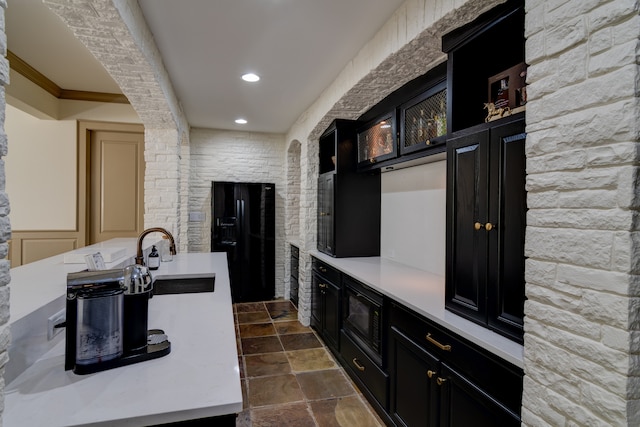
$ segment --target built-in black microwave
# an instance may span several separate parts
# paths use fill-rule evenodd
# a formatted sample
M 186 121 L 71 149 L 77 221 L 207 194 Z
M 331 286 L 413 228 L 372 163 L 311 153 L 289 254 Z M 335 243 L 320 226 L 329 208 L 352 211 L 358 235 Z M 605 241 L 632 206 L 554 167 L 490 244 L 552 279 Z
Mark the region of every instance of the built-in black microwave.
M 381 365 L 382 359 L 382 354 L 383 296 L 370 288 L 349 277 L 344 277 L 343 282 L 344 287 L 343 310 L 343 327 L 345 331 L 361 348 L 369 357 L 379 365 Z

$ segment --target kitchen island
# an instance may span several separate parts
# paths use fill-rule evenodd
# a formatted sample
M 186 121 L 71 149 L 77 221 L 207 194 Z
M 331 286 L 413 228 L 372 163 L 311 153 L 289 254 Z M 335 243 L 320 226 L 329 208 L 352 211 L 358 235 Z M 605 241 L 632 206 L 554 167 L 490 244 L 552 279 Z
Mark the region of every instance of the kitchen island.
M 149 328 L 163 329 L 171 342 L 171 353 L 161 358 L 88 375 L 78 375 L 64 369 L 64 333 L 34 346 L 23 338 L 27 323 L 32 324 L 33 336 L 40 336 L 46 327 L 36 322 L 38 309 L 50 313 L 64 307 L 65 282 L 59 283 L 71 265 L 49 260 L 46 268 L 41 265 L 32 266 L 41 273 L 49 269 L 49 282 L 43 277 L 39 286 L 45 288 L 51 299 L 58 291 L 61 295 L 50 301 L 41 298 L 42 307 L 27 314 L 24 304 L 29 286 L 12 280 L 12 307 L 14 295 L 20 303 L 15 308 L 21 313 L 16 319 L 18 326 L 15 356 L 18 367 L 11 367 L 12 375 L 5 389 L 4 423 L 5 427 L 106 425 L 113 426 L 134 426 L 153 425 L 213 417 L 231 417 L 242 410 L 242 395 L 227 263 L 224 253 L 175 254 L 172 262 L 161 263 L 160 269 L 151 274 L 156 278 L 189 277 L 205 277 L 215 273 L 215 292 L 157 295 L 149 301 Z M 49 347 L 33 361 L 25 361 L 21 354 L 28 348 L 36 352 L 45 345 Z M 21 271 L 17 278 L 28 276 Z M 76 271 L 82 270 L 82 265 L 76 265 Z

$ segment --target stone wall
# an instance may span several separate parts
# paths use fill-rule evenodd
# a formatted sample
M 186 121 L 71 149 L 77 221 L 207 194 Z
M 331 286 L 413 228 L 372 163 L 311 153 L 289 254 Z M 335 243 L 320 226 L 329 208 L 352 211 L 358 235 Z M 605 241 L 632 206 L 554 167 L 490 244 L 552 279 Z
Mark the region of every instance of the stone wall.
M 182 222 L 188 209 L 186 205 L 187 199 L 180 194 L 184 177 L 181 161 L 181 145 L 188 145 L 189 126 L 175 94 L 160 54 L 136 0 L 43 0 L 46 5 L 61 18 L 74 34 L 101 63 L 121 88 L 145 126 L 145 202 L 144 227 L 164 227 L 174 234 L 179 252 L 187 247 L 187 224 Z
M 525 326 L 525 375 L 523 405 L 523 424 L 532 426 L 609 425 L 640 425 L 639 311 L 640 235 L 638 227 L 640 217 L 638 119 L 638 38 L 640 30 L 637 1 L 527 0 L 526 5 L 526 60 L 528 64 L 527 149 L 528 224 L 526 242 L 526 266 L 527 296 Z
M 10 206 L 5 183 L 5 167 L 3 158 L 8 154 L 8 143 L 7 136 L 4 130 L 6 101 L 5 96 L 5 85 L 9 84 L 9 64 L 6 58 L 7 50 L 5 31 L 5 10 L 7 6 L 6 0 L 0 0 L 0 130 L 0 425 L 2 425 L 2 413 L 4 409 L 4 393 L 5 383 L 4 378 L 5 366 L 8 361 L 8 350 L 10 342 L 9 310 L 10 280 L 10 262 L 6 259 L 8 255 L 8 242 L 11 237 L 11 227 L 9 219 Z
M 284 165 L 285 155 L 284 135 L 203 129 L 192 129 L 190 139 L 190 162 L 189 207 L 191 213 L 199 213 L 203 215 L 204 221 L 189 222 L 189 252 L 209 252 L 211 247 L 210 230 L 211 220 L 212 181 L 253 182 L 267 182 L 275 184 L 276 190 L 276 296 L 280 297 L 284 295 L 285 222 L 285 199 L 286 191 Z

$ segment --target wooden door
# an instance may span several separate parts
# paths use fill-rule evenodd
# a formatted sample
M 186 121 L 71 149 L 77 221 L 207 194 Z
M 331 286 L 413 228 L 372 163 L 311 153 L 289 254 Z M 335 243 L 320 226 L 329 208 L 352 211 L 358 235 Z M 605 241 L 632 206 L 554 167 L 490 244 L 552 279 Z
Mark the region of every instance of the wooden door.
M 318 250 L 331 255 L 335 255 L 334 242 L 334 192 L 335 174 L 325 174 L 319 178 L 318 183 Z
M 466 427 L 470 426 L 479 427 L 519 427 L 521 423 L 520 416 L 510 410 L 487 393 L 476 384 L 458 372 L 454 368 L 443 362 L 441 376 L 444 380 L 440 388 L 441 396 L 440 427 Z M 500 377 L 495 379 L 500 382 Z
M 88 219 L 89 245 L 117 237 L 136 237 L 143 231 L 144 223 L 143 217 L 144 195 L 144 133 L 139 133 L 104 131 L 97 130 L 91 132 L 89 186 L 90 190 Z
M 488 322 L 489 326 L 517 340 L 522 342 L 525 292 L 525 280 L 524 275 L 525 259 L 524 250 L 527 206 L 525 184 L 526 179 L 525 132 L 524 120 L 496 127 L 491 132 L 491 155 L 489 205 L 489 221 L 496 225 L 489 234 L 488 283 Z
M 489 130 L 452 139 L 447 142 L 448 149 L 447 160 L 447 253 L 446 304 L 449 309 L 481 323 L 486 323 L 486 274 L 487 263 L 488 209 L 487 204 L 488 180 Z
M 390 414 L 396 425 L 406 427 L 434 427 L 438 425 L 440 401 L 439 391 L 436 384 L 435 378 L 439 373 L 439 360 L 425 350 L 395 327 L 392 326 L 389 352 L 390 358 L 389 372 L 391 381 L 391 391 Z

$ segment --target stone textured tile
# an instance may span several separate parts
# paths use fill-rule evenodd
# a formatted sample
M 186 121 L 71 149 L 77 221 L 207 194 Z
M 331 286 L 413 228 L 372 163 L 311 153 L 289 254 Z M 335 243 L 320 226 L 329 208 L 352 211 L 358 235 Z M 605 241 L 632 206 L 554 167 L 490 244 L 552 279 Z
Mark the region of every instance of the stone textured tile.
M 290 301 L 277 301 L 275 302 L 266 302 L 265 305 L 268 311 L 271 318 L 275 321 L 286 321 L 297 320 L 298 316 L 297 310 Z
M 296 372 L 310 371 L 335 368 L 336 364 L 327 351 L 323 348 L 319 348 L 317 349 L 309 349 L 292 351 L 288 351 L 287 355 L 291 364 L 292 370 Z
M 243 355 L 277 352 L 284 350 L 277 336 L 268 336 L 266 337 L 258 337 L 242 339 L 242 351 Z
M 240 337 L 244 339 L 245 338 L 255 337 L 276 335 L 276 331 L 272 323 L 251 323 L 239 325 L 239 329 Z
M 287 351 L 316 348 L 321 348 L 323 345 L 313 333 L 305 333 L 301 334 L 281 335 L 280 339 L 283 346 L 286 351 Z
M 301 373 L 297 374 L 297 378 L 304 395 L 310 400 L 315 400 L 326 399 L 351 395 L 355 395 L 356 391 L 345 377 L 340 369 L 333 369 L 329 370 L 324 370 Z
M 272 407 L 262 408 L 255 409 L 251 411 L 251 417 L 252 427 L 315 427 L 316 424 L 306 403 L 297 403 L 287 405 L 280 405 Z
M 344 426 L 355 427 L 382 427 L 385 425 L 380 422 L 379 418 L 370 411 L 365 403 L 357 396 L 348 396 L 335 399 L 312 401 L 310 405 L 315 418 L 320 426 L 325 427 L 340 427 Z
M 304 401 L 304 396 L 294 374 L 283 375 L 253 378 L 249 379 L 248 389 L 250 408 L 262 406 Z
M 306 333 L 313 331 L 310 327 L 306 327 L 302 325 L 299 321 L 295 320 L 296 321 L 286 321 L 278 322 L 274 324 L 276 331 L 279 335 L 291 334 Z
M 271 320 L 270 316 L 269 316 L 268 312 L 264 311 L 262 312 L 239 312 L 237 315 L 239 324 L 255 323 L 259 323 L 270 322 Z
M 239 303 L 234 305 L 237 313 L 256 312 L 261 312 L 266 311 L 266 308 L 263 302 L 251 302 L 249 303 Z
M 273 375 L 286 374 L 291 373 L 291 368 L 287 357 L 284 352 L 277 352 L 275 353 L 269 353 L 254 355 L 248 355 L 244 357 L 246 366 L 245 371 L 246 377 L 256 377 Z

